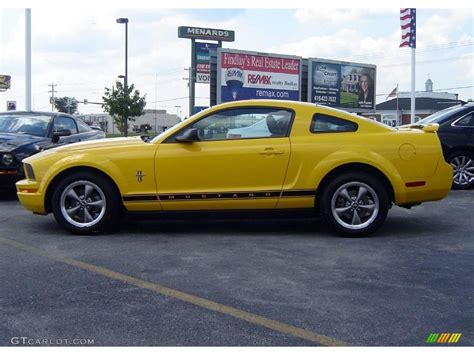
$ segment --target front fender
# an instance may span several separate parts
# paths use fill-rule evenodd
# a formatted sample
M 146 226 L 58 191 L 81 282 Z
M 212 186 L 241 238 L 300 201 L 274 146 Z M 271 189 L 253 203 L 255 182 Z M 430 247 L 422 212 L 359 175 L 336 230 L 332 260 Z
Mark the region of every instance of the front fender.
M 72 168 L 85 167 L 96 169 L 102 172 L 112 178 L 116 183 L 121 192 L 120 179 L 116 179 L 121 175 L 118 167 L 111 160 L 100 160 L 92 161 L 86 158 L 88 154 L 74 154 L 76 155 L 67 156 L 51 163 L 51 165 L 41 164 L 41 169 L 37 170 L 41 178 L 37 181 L 25 179 L 16 183 L 18 198 L 25 208 L 35 213 L 44 214 L 48 213 L 46 205 L 47 191 L 53 180 L 62 173 Z
M 67 156 L 57 161 L 47 169 L 41 181 L 39 189 L 45 192 L 50 184 L 54 179 L 56 177 L 63 172 L 73 168 L 86 167 L 97 169 L 107 175 L 115 181 L 120 191 L 124 188 L 119 167 L 112 161 L 108 159 L 99 159 L 91 157 L 90 154 L 83 153 Z

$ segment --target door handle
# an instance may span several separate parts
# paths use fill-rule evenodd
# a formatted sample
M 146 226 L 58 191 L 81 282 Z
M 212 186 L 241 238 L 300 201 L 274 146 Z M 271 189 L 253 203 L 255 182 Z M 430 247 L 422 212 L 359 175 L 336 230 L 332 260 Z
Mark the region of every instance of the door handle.
M 270 148 L 266 148 L 258 153 L 261 155 L 279 155 L 284 153 L 283 150 L 279 149 Z

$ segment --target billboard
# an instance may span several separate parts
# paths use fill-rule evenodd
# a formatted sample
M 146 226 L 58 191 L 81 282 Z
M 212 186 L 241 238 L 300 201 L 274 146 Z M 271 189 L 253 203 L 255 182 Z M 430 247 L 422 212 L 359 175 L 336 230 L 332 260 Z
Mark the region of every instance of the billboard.
M 2 91 L 6 91 L 4 90 L 10 89 L 11 85 L 11 76 L 9 75 L 0 75 L 0 90 Z
M 315 58 L 308 58 L 308 101 L 314 103 L 325 105 L 358 112 L 374 111 L 375 107 L 375 96 L 376 66 L 367 64 L 344 62 Z
M 195 51 L 194 51 L 196 58 L 195 57 L 196 69 L 196 83 L 210 83 L 210 57 L 209 50 L 216 50 L 219 45 L 212 43 L 199 42 L 195 42 Z
M 300 85 L 301 79 L 301 68 L 302 60 L 300 57 L 244 51 L 238 50 L 218 48 L 217 53 L 217 103 L 240 100 L 251 99 L 270 99 L 293 100 L 297 101 L 301 99 Z

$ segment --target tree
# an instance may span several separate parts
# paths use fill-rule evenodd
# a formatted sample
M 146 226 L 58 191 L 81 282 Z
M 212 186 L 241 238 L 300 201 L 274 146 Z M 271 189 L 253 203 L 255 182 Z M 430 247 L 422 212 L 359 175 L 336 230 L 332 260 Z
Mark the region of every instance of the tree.
M 59 98 L 55 98 L 54 107 L 60 112 L 66 113 L 73 114 L 78 112 L 78 104 L 77 100 L 73 97 L 63 97 Z
M 115 124 L 121 133 L 128 132 L 129 121 L 135 121 L 134 117 L 138 117 L 144 115 L 144 108 L 146 104 L 146 95 L 140 98 L 140 93 L 138 90 L 134 90 L 134 84 L 128 86 L 126 92 L 123 85 L 121 82 L 117 81 L 115 85 L 110 89 L 106 87 L 104 96 L 102 97 L 103 101 L 102 108 L 112 116 Z

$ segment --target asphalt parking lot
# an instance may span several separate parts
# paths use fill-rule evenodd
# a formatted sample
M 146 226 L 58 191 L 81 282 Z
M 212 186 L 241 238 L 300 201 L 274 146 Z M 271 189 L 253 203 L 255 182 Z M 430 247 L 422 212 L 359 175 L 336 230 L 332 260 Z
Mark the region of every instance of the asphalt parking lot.
M 473 279 L 474 191 L 454 191 L 443 201 L 424 204 L 410 210 L 395 207 L 390 212 L 384 227 L 373 237 L 361 239 L 342 238 L 335 235 L 317 219 L 274 218 L 188 219 L 139 218 L 131 216 L 115 234 L 88 236 L 73 236 L 59 229 L 52 216 L 36 216 L 24 210 L 14 196 L 2 194 L 0 200 L 0 346 L 12 345 L 12 338 L 46 339 L 57 345 L 57 339 L 93 339 L 94 345 L 143 345 L 166 346 L 189 345 L 259 346 L 372 345 L 424 345 L 429 333 L 463 333 L 458 345 L 474 345 Z

